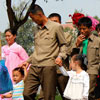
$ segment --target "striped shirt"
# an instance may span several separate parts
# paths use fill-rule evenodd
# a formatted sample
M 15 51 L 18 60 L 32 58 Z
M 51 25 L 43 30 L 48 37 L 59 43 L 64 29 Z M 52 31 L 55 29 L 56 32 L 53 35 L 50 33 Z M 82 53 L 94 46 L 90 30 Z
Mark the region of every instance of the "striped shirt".
M 13 92 L 12 95 L 13 93 L 12 98 L 14 100 L 24 100 L 23 96 L 24 84 L 23 80 L 18 83 L 14 85 L 13 86 Z

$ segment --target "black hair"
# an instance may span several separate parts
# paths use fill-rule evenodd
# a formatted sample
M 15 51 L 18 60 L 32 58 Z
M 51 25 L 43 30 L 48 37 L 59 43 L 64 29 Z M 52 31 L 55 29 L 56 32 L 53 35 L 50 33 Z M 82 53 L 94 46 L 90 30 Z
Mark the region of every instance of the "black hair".
M 8 28 L 8 29 L 5 30 L 5 34 L 7 32 L 9 32 L 13 35 L 17 35 L 17 32 L 13 29 Z
M 15 67 L 17 68 L 13 69 L 13 72 L 16 71 L 20 72 L 22 76 L 23 75 L 24 77 L 24 72 L 23 68 L 19 67 Z
M 97 32 L 100 31 L 100 23 L 96 25 L 96 30 Z
M 89 28 L 92 26 L 92 20 L 90 18 L 86 17 L 83 17 L 79 19 L 78 23 L 78 27 L 82 25 L 83 25 Z
M 51 13 L 48 17 L 48 18 L 57 17 L 59 18 L 60 24 L 61 22 L 61 15 L 57 13 Z
M 29 8 L 28 10 L 28 14 L 29 13 L 35 14 L 40 11 L 41 12 L 44 14 L 43 10 L 39 5 L 32 3 Z
M 87 57 L 85 55 L 79 54 L 77 54 L 73 56 L 73 61 L 78 61 L 80 66 L 83 70 L 87 70 L 87 66 L 88 62 L 87 61 Z

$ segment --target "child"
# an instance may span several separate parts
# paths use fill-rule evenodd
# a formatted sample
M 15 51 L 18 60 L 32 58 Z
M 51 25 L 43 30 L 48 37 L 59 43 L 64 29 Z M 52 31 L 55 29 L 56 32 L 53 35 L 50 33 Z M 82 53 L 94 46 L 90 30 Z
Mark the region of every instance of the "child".
M 3 98 L 1 99 L 6 98 L 11 98 L 11 96 L 13 100 L 24 100 L 23 96 L 24 84 L 23 79 L 24 81 L 27 75 L 27 72 L 26 67 L 20 68 L 22 67 L 18 67 L 14 69 L 12 73 L 13 73 L 13 80 L 15 84 L 13 86 L 13 90 L 11 94 L 11 92 L 8 94 L 2 95 L 1 97 Z
M 69 76 L 69 80 L 64 92 L 64 97 L 68 99 L 75 100 L 88 100 L 89 85 L 89 78 L 88 73 L 83 70 L 86 69 L 86 65 L 83 63 L 85 63 L 84 60 L 84 56 L 80 54 L 77 54 L 73 56 L 70 63 L 70 66 L 72 70 L 70 71 L 66 71 L 64 67 L 62 66 L 63 67 L 59 67 L 59 68 L 63 75 L 68 76 Z

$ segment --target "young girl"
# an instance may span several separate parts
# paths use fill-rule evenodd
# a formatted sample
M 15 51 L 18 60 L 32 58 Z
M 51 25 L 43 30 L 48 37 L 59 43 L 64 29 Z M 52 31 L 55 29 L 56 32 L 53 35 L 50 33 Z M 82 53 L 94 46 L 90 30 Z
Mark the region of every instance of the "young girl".
M 13 89 L 12 93 L 2 95 L 1 97 L 3 98 L 1 99 L 6 98 L 11 98 L 12 96 L 12 100 L 24 100 L 23 96 L 24 84 L 23 79 L 24 81 L 27 75 L 27 71 L 25 67 L 21 68 L 22 67 L 18 67 L 14 69 L 12 73 L 13 73 L 13 80 L 15 84 L 13 85 Z
M 88 73 L 83 70 L 87 67 L 86 66 L 84 63 L 84 57 L 82 55 L 78 54 L 76 55 L 74 55 L 71 60 L 70 65 L 70 66 L 72 70 L 70 71 L 66 71 L 64 67 L 62 66 L 63 67 L 59 67 L 59 68 L 63 75 L 68 76 L 69 76 L 69 80 L 64 92 L 64 97 L 72 100 L 88 100 L 89 85 L 89 78 Z

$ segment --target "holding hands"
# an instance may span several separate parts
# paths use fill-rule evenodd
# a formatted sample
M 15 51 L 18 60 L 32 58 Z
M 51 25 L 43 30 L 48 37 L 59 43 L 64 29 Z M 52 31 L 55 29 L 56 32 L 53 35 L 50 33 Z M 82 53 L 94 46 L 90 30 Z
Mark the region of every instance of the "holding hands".
M 26 67 L 26 70 L 28 68 L 29 64 L 26 60 L 24 63 L 23 61 L 23 63 L 18 66 L 20 67 Z
M 59 57 L 57 57 L 55 61 L 56 64 L 60 66 L 62 66 L 62 59 Z

